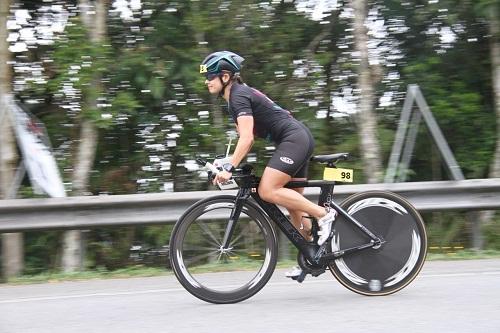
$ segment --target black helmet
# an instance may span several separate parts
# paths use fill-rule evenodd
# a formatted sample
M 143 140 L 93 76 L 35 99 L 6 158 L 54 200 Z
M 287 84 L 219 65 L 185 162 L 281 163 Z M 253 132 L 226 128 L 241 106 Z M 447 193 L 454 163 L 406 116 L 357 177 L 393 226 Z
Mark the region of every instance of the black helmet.
M 228 51 L 219 51 L 210 54 L 205 58 L 200 66 L 200 73 L 207 75 L 208 74 L 218 74 L 224 71 L 228 71 L 234 74 L 239 73 L 241 69 L 241 64 L 244 60 L 244 58 L 235 53 Z

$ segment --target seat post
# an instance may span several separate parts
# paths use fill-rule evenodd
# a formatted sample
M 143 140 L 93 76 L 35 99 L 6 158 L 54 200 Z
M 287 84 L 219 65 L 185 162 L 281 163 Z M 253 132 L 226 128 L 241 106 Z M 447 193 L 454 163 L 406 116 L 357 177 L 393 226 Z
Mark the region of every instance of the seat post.
M 320 193 L 318 201 L 318 205 L 322 207 L 326 206 L 325 205 L 333 200 L 334 182 L 333 184 L 321 185 L 320 188 Z

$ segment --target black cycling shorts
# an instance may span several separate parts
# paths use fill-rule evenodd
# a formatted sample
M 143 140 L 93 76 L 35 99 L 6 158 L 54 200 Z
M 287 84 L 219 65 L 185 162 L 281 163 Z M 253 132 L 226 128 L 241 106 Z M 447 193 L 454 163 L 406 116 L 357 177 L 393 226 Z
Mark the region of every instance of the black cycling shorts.
M 314 139 L 311 133 L 307 127 L 297 120 L 293 119 L 289 124 L 282 132 L 279 139 L 276 143 L 276 150 L 266 166 L 283 172 L 294 178 L 307 178 L 309 160 L 314 150 Z

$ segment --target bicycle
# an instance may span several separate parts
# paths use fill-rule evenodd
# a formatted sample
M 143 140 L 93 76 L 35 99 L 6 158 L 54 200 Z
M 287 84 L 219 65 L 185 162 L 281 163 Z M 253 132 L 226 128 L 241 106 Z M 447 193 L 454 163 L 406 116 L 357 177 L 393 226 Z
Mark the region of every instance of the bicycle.
M 307 273 L 317 277 L 328 269 L 344 287 L 362 295 L 377 296 L 392 294 L 407 286 L 419 273 L 424 263 L 427 251 L 427 238 L 424 223 L 420 215 L 408 201 L 400 196 L 387 191 L 370 191 L 351 195 L 339 205 L 333 201 L 333 192 L 336 181 L 352 179 L 352 170 L 336 168 L 337 162 L 348 158 L 347 152 L 337 154 L 313 156 L 310 161 L 326 164 L 325 173 L 327 180 L 294 181 L 287 184 L 288 188 L 305 187 L 320 187 L 318 205 L 334 208 L 338 213 L 329 238 L 321 247 L 317 245 L 317 221 L 312 218 L 312 234 L 315 242 L 307 241 L 277 206 L 261 199 L 257 191 L 260 179 L 252 173 L 252 166 L 246 165 L 235 170 L 232 177 L 239 187 L 236 195 L 219 195 L 201 200 L 189 207 L 176 223 L 172 232 L 170 243 L 170 260 L 175 275 L 185 289 L 199 299 L 213 303 L 236 303 L 251 297 L 264 287 L 273 273 L 277 262 L 278 252 L 277 233 L 271 222 L 276 224 L 298 250 L 298 262 L 303 271 L 297 279 L 301 283 Z M 230 278 L 231 282 L 222 284 L 216 274 L 205 274 L 209 272 L 222 272 Z M 215 173 L 219 170 L 204 160 L 198 158 L 198 163 L 207 167 Z M 230 275 L 231 270 L 244 272 Z

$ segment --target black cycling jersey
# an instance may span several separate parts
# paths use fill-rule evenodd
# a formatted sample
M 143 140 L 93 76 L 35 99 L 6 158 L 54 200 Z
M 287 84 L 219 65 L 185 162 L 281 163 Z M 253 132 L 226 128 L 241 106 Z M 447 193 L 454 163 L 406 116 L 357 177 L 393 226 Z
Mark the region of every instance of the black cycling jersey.
M 232 117 L 234 122 L 237 123 L 237 117 L 244 115 L 252 115 L 254 119 L 254 135 L 276 142 L 280 141 L 283 130 L 290 122 L 293 122 L 293 118 L 290 112 L 282 108 L 261 92 L 244 84 L 234 83 L 231 88 L 229 106 L 229 112 Z
M 254 117 L 254 135 L 274 141 L 277 145 L 276 149 L 267 166 L 276 169 L 296 178 L 307 178 L 308 165 L 308 161 L 314 150 L 314 140 L 309 130 L 305 125 L 294 119 L 289 111 L 282 108 L 275 103 L 265 95 L 259 91 L 246 85 L 236 83 L 232 85 L 230 93 L 229 110 L 235 124 L 239 116 L 249 115 Z

